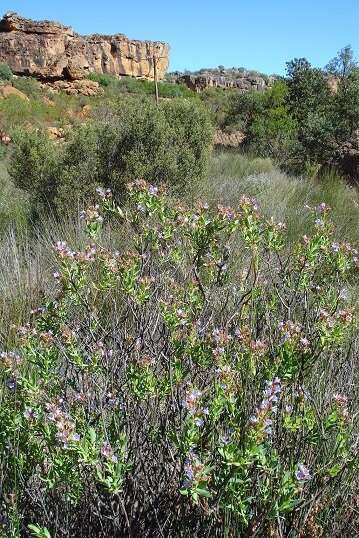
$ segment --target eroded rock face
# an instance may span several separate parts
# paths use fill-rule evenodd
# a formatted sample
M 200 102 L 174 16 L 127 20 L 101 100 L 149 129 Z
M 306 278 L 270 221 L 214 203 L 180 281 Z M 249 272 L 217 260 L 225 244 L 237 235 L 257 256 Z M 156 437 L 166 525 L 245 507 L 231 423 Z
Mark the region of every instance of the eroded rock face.
M 333 160 L 332 164 L 339 166 L 343 172 L 352 178 L 359 179 L 359 128 L 353 134 L 349 140 L 340 146 Z
M 223 76 L 205 75 L 182 75 L 177 78 L 177 82 L 183 83 L 193 91 L 200 92 L 208 88 L 214 87 L 226 89 L 227 88 L 235 88 L 244 93 L 251 90 L 260 91 L 264 90 L 272 86 L 275 78 L 269 77 L 265 79 L 259 76 L 251 76 L 245 75 L 235 78 L 231 78 L 224 75 Z
M 82 79 L 80 80 L 75 80 L 71 81 L 63 80 L 58 80 L 49 85 L 54 92 L 62 91 L 70 95 L 77 95 L 94 96 L 99 94 L 103 92 L 102 88 L 100 87 L 99 83 L 91 80 Z
M 163 79 L 168 66 L 169 56 L 169 48 L 167 43 L 132 40 L 121 34 L 110 36 L 95 35 L 87 36 L 81 36 L 77 34 L 69 27 L 50 21 L 34 21 L 23 18 L 13 13 L 7 13 L 0 22 L 0 62 L 6 62 L 15 74 L 32 76 L 47 80 L 72 80 L 84 78 L 88 73 L 95 72 L 101 74 L 124 75 L 154 79 L 154 61 L 156 62 L 158 79 Z

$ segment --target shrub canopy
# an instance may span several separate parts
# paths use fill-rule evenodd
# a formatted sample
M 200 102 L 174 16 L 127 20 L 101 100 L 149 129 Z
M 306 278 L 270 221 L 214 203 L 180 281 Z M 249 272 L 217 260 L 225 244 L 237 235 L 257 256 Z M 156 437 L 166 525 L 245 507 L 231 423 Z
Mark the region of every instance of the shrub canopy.
M 36 205 L 40 200 L 59 210 L 70 207 L 93 191 L 95 185 L 110 187 L 117 196 L 121 197 L 124 192 L 124 185 L 133 177 L 170 184 L 178 190 L 203 177 L 206 173 L 212 146 L 212 127 L 209 115 L 204 106 L 191 100 L 175 99 L 161 102 L 159 106 L 149 99 L 134 99 L 128 98 L 111 107 L 98 112 L 96 119 L 86 124 L 74 127 L 68 134 L 66 144 L 56 146 L 46 139 L 46 135 L 40 132 L 23 132 L 14 137 L 16 144 L 12 155 L 10 173 L 16 185 L 28 191 Z

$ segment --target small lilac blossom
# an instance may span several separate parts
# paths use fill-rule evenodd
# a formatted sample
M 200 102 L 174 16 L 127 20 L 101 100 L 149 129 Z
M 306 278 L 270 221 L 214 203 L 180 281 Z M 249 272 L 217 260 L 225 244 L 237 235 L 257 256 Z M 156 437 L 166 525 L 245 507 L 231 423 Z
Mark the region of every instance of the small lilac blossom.
M 312 477 L 308 468 L 304 465 L 300 463 L 299 462 L 297 470 L 295 472 L 295 476 L 297 480 L 301 482 L 306 481 L 311 479 Z
M 26 419 L 30 421 L 33 421 L 38 417 L 38 413 L 35 411 L 30 407 L 26 408 L 23 414 Z
M 153 196 L 157 196 L 158 192 L 158 187 L 151 185 L 148 188 L 148 192 Z
M 6 385 L 8 389 L 13 390 L 16 388 L 16 379 L 14 378 L 10 378 L 6 381 Z

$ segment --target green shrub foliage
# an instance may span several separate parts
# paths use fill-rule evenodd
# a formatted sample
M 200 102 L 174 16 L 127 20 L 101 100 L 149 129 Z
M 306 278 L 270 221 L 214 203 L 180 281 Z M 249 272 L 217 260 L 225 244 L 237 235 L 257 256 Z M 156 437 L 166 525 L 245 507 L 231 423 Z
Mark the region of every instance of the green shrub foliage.
M 76 126 L 68 133 L 67 142 L 60 147 L 47 140 L 45 134 L 38 132 L 21 133 L 16 138 L 16 145 L 11 159 L 10 172 L 17 186 L 29 191 L 34 201 L 42 200 L 58 210 L 76 205 L 79 199 L 84 198 L 98 185 L 111 188 L 116 196 L 121 197 L 125 191 L 125 184 L 133 177 L 143 178 L 149 181 L 159 180 L 181 190 L 192 182 L 201 179 L 206 173 L 212 146 L 212 127 L 208 112 L 202 105 L 191 100 L 172 100 L 161 102 L 158 107 L 152 100 L 126 99 L 115 106 L 100 113 L 96 120 L 83 125 Z
M 2 484 L 1 520 L 4 536 L 23 536 L 28 525 L 35 536 L 253 536 L 355 536 L 355 484 L 358 468 L 356 437 L 358 429 L 357 397 L 355 393 L 358 311 L 349 289 L 358 281 L 358 252 L 348 243 L 334 242 L 329 208 L 324 204 L 312 209 L 313 227 L 289 252 L 285 247 L 285 225 L 263 218 L 254 199 L 243 196 L 237 209 L 222 207 L 212 211 L 204 203 L 191 210 L 170 202 L 162 190 L 141 180 L 128 186 L 129 204 L 121 209 L 113 200 L 110 191 L 98 188 L 99 204 L 81 212 L 90 241 L 80 252 L 60 240 L 55 246 L 58 257 L 57 294 L 34 312 L 32 322 L 13 333 L 14 347 L 1 353 L 0 453 Z M 111 251 L 102 244 L 102 229 L 110 223 L 123 226 L 127 249 Z M 181 109 L 171 111 L 174 122 Z
M 9 81 L 12 79 L 13 75 L 11 70 L 7 63 L 0 63 L 0 81 Z

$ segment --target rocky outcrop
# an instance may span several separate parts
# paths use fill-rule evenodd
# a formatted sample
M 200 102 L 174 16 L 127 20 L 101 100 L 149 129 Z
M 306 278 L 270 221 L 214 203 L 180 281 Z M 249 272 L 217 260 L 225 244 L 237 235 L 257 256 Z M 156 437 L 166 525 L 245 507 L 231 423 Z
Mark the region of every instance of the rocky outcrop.
M 25 101 L 29 101 L 29 99 L 27 95 L 26 95 L 22 92 L 14 87 L 10 85 L 0 85 L 0 98 L 8 98 L 14 96 L 19 98 Z
M 260 91 L 264 90 L 272 85 L 273 79 L 269 78 L 267 79 L 257 76 L 253 77 L 245 76 L 234 79 L 223 76 L 201 75 L 197 76 L 189 75 L 182 75 L 176 80 L 180 83 L 184 83 L 186 86 L 194 91 L 199 92 L 212 87 L 227 89 L 228 88 L 235 88 L 243 92 L 252 91 L 250 90 Z
M 243 142 L 245 138 L 244 132 L 239 131 L 235 131 L 230 133 L 217 129 L 214 134 L 214 138 L 213 142 L 214 146 L 217 146 L 225 148 L 236 148 L 240 147 Z
M 97 82 L 91 80 L 83 79 L 81 80 L 72 80 L 74 81 L 60 80 L 56 81 L 46 86 L 50 88 L 53 92 L 58 93 L 59 91 L 63 91 L 69 95 L 77 95 L 94 96 L 99 94 L 103 92 L 103 90 Z
M 6 62 L 15 74 L 33 76 L 43 80 L 72 80 L 85 78 L 91 72 L 114 75 L 138 77 L 150 79 L 154 79 L 154 69 L 156 64 L 158 79 L 163 79 L 168 66 L 169 56 L 169 48 L 167 43 L 132 40 L 121 34 L 110 36 L 99 35 L 81 36 L 77 34 L 69 27 L 50 21 L 34 21 L 23 18 L 13 13 L 7 13 L 0 22 L 0 62 Z
M 249 91 L 261 91 L 271 87 L 276 79 L 276 76 L 268 76 L 254 71 L 250 71 L 243 68 L 219 69 L 203 69 L 199 71 L 183 73 L 177 72 L 169 73 L 166 77 L 167 81 L 180 83 L 184 84 L 193 91 L 200 92 L 208 88 L 220 88 L 225 89 L 230 88 L 234 88 L 243 93 Z
M 334 158 L 331 163 L 332 164 L 339 166 L 343 173 L 347 175 L 352 178 L 359 179 L 359 128 L 353 134 L 349 140 L 340 146 L 336 153 Z

